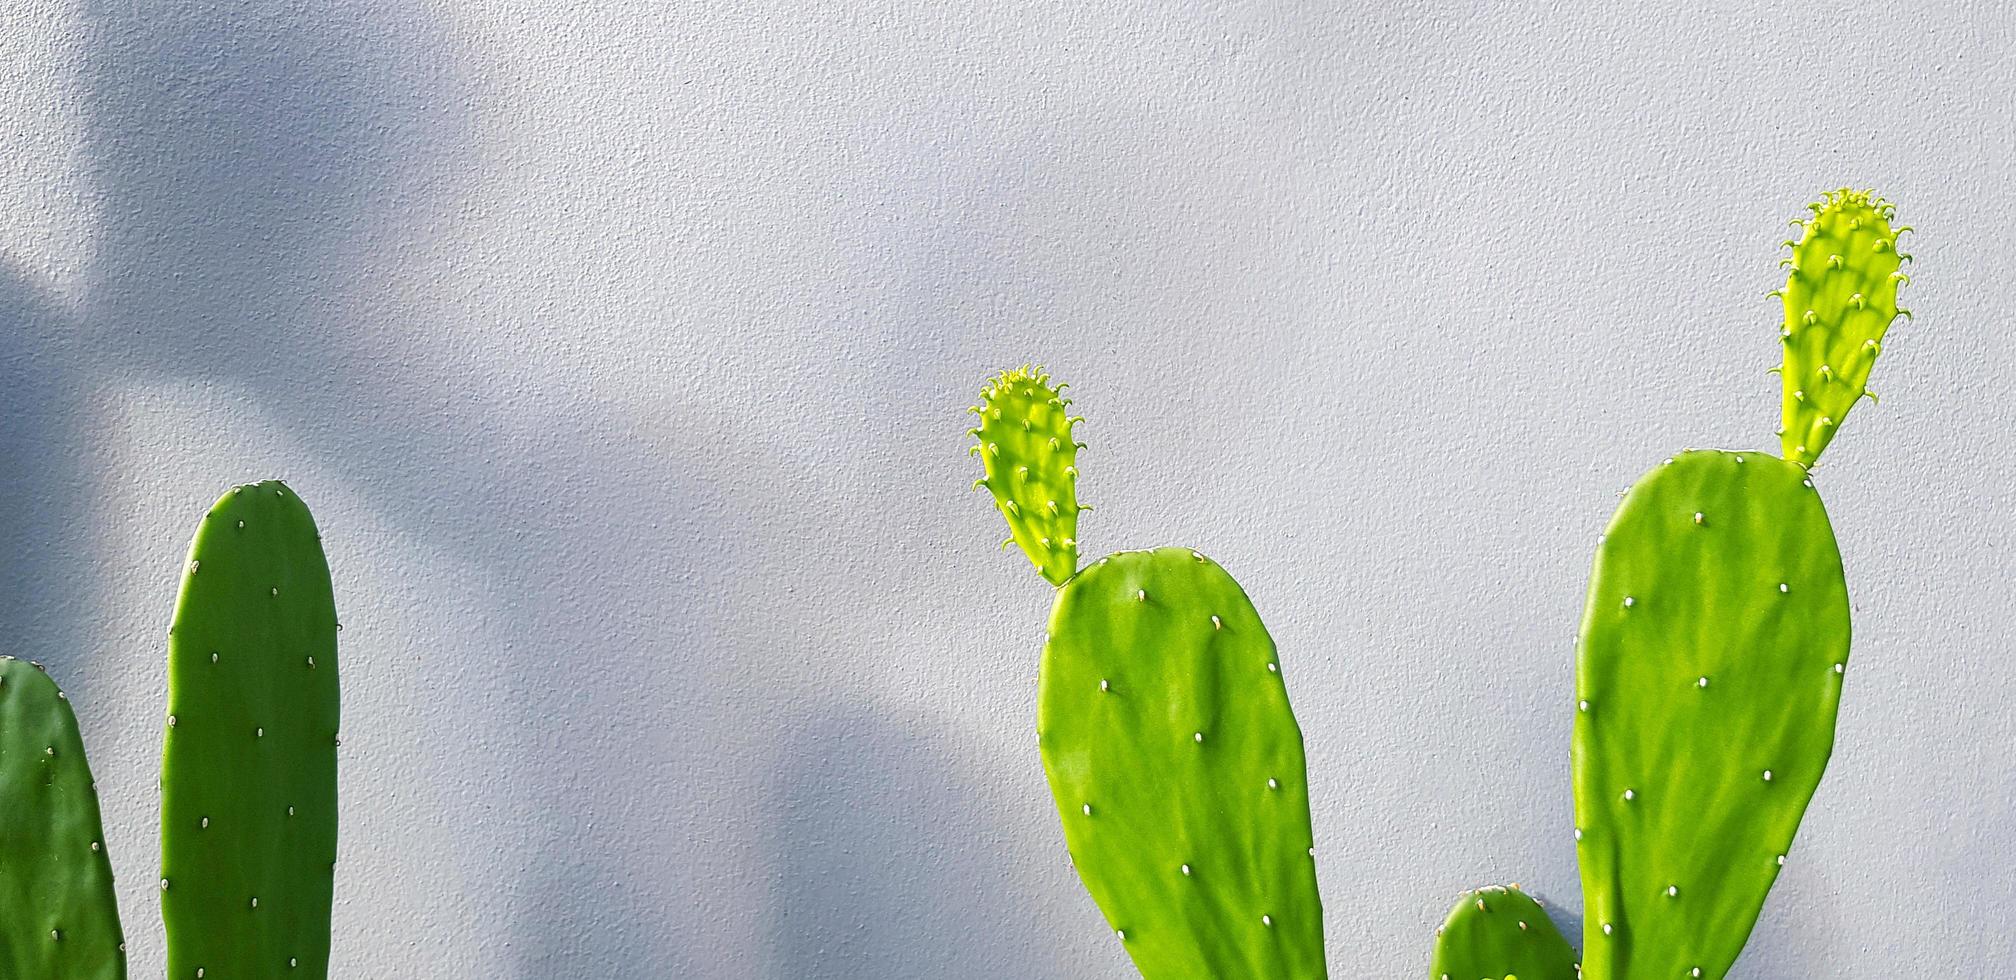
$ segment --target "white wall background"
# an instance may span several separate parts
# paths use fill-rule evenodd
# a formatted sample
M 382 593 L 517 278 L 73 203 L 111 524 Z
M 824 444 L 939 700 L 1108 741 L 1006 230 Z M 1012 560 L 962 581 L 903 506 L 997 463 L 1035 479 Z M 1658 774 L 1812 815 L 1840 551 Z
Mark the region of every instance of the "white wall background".
M 1049 598 L 971 482 L 962 410 L 994 368 L 1036 359 L 1073 382 L 1084 415 L 1088 548 L 1193 545 L 1238 574 L 1281 644 L 1309 745 L 1334 976 L 1419 977 L 1444 908 L 1465 886 L 1522 880 L 1578 927 L 1567 762 L 1574 629 L 1593 541 L 1626 483 L 1680 446 L 1775 448 L 1775 246 L 1806 199 L 1843 183 L 1881 188 L 1918 229 L 1913 307 L 1822 473 L 1856 602 L 1857 644 L 1834 763 L 1737 975 L 1745 980 L 1989 976 L 2016 970 L 2016 720 L 2010 331 L 2016 23 L 1999 3 L 1513 4 L 804 0 L 744 3 L 278 0 L 11 0 L 0 29 L 0 649 L 45 661 L 69 685 L 93 751 L 138 977 L 162 961 L 152 874 L 165 629 L 182 551 L 200 513 L 230 483 L 280 475 L 318 509 L 343 610 L 346 723 L 336 974 L 346 978 L 1126 978 L 1131 970 L 1067 867 L 1031 738 L 1036 658 Z

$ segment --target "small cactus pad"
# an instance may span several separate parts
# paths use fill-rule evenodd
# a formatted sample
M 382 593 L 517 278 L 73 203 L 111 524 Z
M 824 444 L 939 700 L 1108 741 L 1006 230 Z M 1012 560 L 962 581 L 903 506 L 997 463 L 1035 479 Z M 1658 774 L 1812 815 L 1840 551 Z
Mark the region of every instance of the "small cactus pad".
M 1867 382 L 1888 327 L 1898 315 L 1910 316 L 1897 305 L 1898 286 L 1909 278 L 1901 272 L 1897 236 L 1909 228 L 1891 228 L 1892 206 L 1872 194 L 1842 189 L 1811 205 L 1812 219 L 1797 223 L 1802 230 L 1792 246 L 1787 284 L 1779 293 L 1784 305 L 1781 442 L 1786 459 L 1809 466 L 1816 462 L 1850 409 L 1865 395 Z
M 1039 677 L 1039 743 L 1076 869 L 1146 980 L 1191 980 L 1202 977 L 1309 980 L 1326 976 L 1302 736 L 1290 707 L 1274 645 L 1242 589 L 1222 568 L 1194 551 L 1171 548 L 1116 554 L 1088 566 L 1058 593 Z
M 970 451 L 982 458 L 986 475 L 975 484 L 989 490 L 1010 526 L 1012 537 L 1048 581 L 1061 586 L 1077 569 L 1076 525 L 1080 508 L 1076 495 L 1076 453 L 1082 444 L 1075 442 L 1072 429 L 1081 419 L 1069 415 L 1062 383 L 1051 387 L 1048 375 L 1023 368 L 1004 372 L 983 390 L 981 404 L 968 410 L 980 416 L 980 425 L 968 432 L 979 440 Z
M 1439 931 L 1429 980 L 1508 980 L 1511 976 L 1527 980 L 1577 980 L 1576 961 L 1573 948 L 1562 936 L 1540 904 L 1516 887 L 1490 887 L 1467 893 L 1452 910 Z
M 305 505 L 284 484 L 270 481 L 229 491 L 206 515 L 189 552 L 169 645 L 169 710 L 162 769 L 162 904 L 168 944 L 168 976 L 242 980 L 326 977 L 336 848 L 337 627 L 330 576 L 314 521 Z
M 103 841 L 99 806 L 74 714 L 55 682 L 33 664 L 0 657 L 0 976 L 16 980 L 122 980 L 126 975 L 122 931 L 117 912 L 111 868 Z
M 1840 558 L 1825 510 L 1804 467 L 1763 454 L 1699 451 L 1668 459 L 1629 491 L 1598 547 L 1580 634 L 1573 750 L 1574 797 L 1585 906 L 1583 974 L 1588 980 L 1645 980 L 1724 976 L 1743 947 L 1829 759 L 1849 645 L 1849 606 Z

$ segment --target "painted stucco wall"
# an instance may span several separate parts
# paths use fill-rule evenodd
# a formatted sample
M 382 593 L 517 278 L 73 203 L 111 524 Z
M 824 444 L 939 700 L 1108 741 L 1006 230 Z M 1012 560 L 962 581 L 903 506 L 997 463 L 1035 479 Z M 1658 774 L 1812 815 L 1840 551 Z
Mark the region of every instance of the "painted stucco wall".
M 45 662 L 69 686 L 92 749 L 138 977 L 162 962 L 153 874 L 164 633 L 182 551 L 201 511 L 232 482 L 283 476 L 317 509 L 337 577 L 346 704 L 336 974 L 346 978 L 1126 978 L 1130 967 L 1067 867 L 1033 743 L 1034 675 L 1048 598 L 971 482 L 962 411 L 993 368 L 1038 360 L 1074 383 L 1084 427 L 1088 549 L 1188 544 L 1237 573 L 1280 643 L 1309 748 L 1333 976 L 1421 976 L 1435 923 L 1463 887 L 1513 879 L 1577 914 L 1567 763 L 1574 630 L 1593 542 L 1627 483 L 1681 446 L 1774 447 L 1776 246 L 1806 199 L 1843 183 L 1881 188 L 1917 229 L 1913 308 L 1820 473 L 1849 571 L 1858 632 L 1834 763 L 1737 975 L 1745 980 L 1986 976 L 2016 971 L 2016 766 L 2011 281 L 2016 27 L 2000 3 L 1744 3 L 528 2 L 505 0 L 11 0 L 0 13 L 0 650 Z

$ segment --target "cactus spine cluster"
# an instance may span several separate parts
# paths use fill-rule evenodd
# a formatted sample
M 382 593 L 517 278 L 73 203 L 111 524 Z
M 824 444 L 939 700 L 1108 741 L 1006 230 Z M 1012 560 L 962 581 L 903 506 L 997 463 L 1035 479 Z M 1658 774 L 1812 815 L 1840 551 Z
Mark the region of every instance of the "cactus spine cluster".
M 1868 193 L 1841 189 L 1815 204 L 1792 248 L 1784 298 L 1782 459 L 1758 452 L 1688 451 L 1667 459 L 1631 488 L 1598 545 L 1579 636 L 1572 762 L 1577 844 L 1585 907 L 1581 976 L 1586 980 L 1724 978 L 1749 937 L 1831 753 L 1849 647 L 1850 610 L 1839 550 L 1810 470 L 1865 387 L 1884 333 L 1895 318 L 1900 261 L 1890 205 Z M 1444 980 L 1502 976 L 1509 967 L 1471 962 L 1459 974 L 1436 967 Z M 1526 980 L 1568 979 L 1558 968 Z
M 1024 369 L 1002 373 L 984 392 L 974 450 L 987 463 L 984 481 L 1028 557 L 1058 589 L 1039 671 L 1039 745 L 1074 867 L 1146 980 L 1210 977 L 1318 980 L 1327 976 L 1301 732 L 1291 711 L 1275 646 L 1244 592 L 1224 569 L 1195 550 L 1174 548 L 1118 553 L 1077 569 L 1074 418 L 1061 391 L 1045 374 Z
M 209 511 L 192 545 L 170 634 L 168 709 L 162 771 L 162 901 L 168 948 L 168 976 L 229 980 L 327 977 L 335 840 L 337 710 L 336 621 L 329 571 L 309 509 L 283 484 L 272 481 L 232 489 Z M 20 661 L 0 661 L 0 975 L 15 980 L 119 980 L 126 975 L 124 950 L 95 794 L 73 713 L 51 679 Z

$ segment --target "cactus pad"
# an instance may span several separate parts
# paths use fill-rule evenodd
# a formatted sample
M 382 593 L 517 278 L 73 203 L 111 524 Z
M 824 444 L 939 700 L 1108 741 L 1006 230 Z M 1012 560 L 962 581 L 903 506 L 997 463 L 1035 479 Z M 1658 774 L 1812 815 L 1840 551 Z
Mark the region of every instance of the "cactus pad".
M 1865 395 L 1867 382 L 1888 327 L 1898 315 L 1910 315 L 1897 307 L 1898 284 L 1909 281 L 1899 267 L 1908 258 L 1897 251 L 1897 235 L 1909 228 L 1891 228 L 1892 205 L 1867 193 L 1842 189 L 1809 206 L 1815 215 L 1800 224 L 1800 237 L 1787 243 L 1793 248 L 1787 284 L 1778 294 L 1784 304 L 1781 442 L 1786 459 L 1810 467 L 1828 445 L 1848 411 Z
M 39 667 L 11 658 L 0 658 L 0 976 L 22 980 L 123 980 L 126 974 L 123 938 L 114 896 L 113 877 L 103 842 L 99 805 L 73 711 L 55 683 Z
M 1456 905 L 1439 931 L 1429 980 L 1569 980 L 1578 978 L 1574 950 L 1555 927 L 1543 907 L 1516 886 L 1483 888 L 1466 894 Z
M 1009 524 L 1013 539 L 1047 580 L 1061 586 L 1077 569 L 1076 522 L 1081 508 L 1076 499 L 1076 443 L 1071 429 L 1082 420 L 1068 415 L 1069 400 L 1062 397 L 1063 385 L 1050 386 L 1048 375 L 1023 368 L 1004 372 L 983 389 L 981 404 L 968 410 L 980 416 L 980 425 L 968 432 L 979 440 L 970 451 L 982 458 L 986 475 L 975 484 L 988 489 Z
M 1598 548 L 1580 635 L 1573 751 L 1575 806 L 1585 905 L 1583 975 L 1589 980 L 1644 980 L 1725 976 L 1748 937 L 1830 755 L 1849 642 L 1849 608 L 1841 561 L 1824 508 L 1804 468 L 1763 453 L 1687 452 L 1656 468 L 1628 493 Z
M 162 908 L 168 943 L 168 976 L 236 980 L 326 977 L 336 841 L 337 625 L 329 573 L 314 521 L 305 505 L 280 482 L 239 487 L 225 495 L 206 515 L 189 553 L 169 645 L 169 713 L 162 767 Z
M 1185 548 L 1116 554 L 1087 567 L 1058 592 L 1039 677 L 1039 741 L 1076 869 L 1146 980 L 1192 980 L 1199 977 L 1307 980 L 1326 976 L 1302 737 L 1289 703 L 1274 645 L 1244 592 L 1220 566 Z

